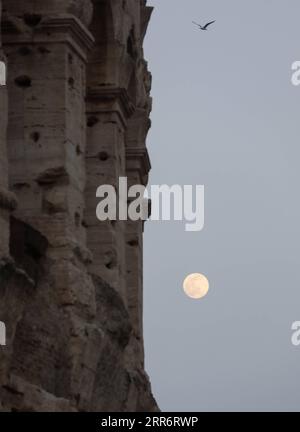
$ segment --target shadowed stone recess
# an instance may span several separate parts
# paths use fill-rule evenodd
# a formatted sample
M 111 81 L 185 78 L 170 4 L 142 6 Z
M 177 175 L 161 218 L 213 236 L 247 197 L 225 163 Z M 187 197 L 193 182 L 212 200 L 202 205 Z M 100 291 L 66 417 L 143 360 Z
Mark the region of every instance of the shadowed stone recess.
M 0 411 L 110 411 L 159 411 L 144 367 L 143 322 L 143 223 L 126 221 L 100 222 L 96 217 L 96 190 L 103 183 L 116 186 L 120 176 L 128 176 L 128 184 L 147 184 L 150 164 L 146 143 L 151 107 L 151 77 L 143 53 L 143 41 L 152 10 L 144 0 L 0 0 L 1 21 L 0 36 L 0 59 L 8 65 L 7 84 L 0 88 L 0 319 L 6 326 L 6 346 L 0 346 Z

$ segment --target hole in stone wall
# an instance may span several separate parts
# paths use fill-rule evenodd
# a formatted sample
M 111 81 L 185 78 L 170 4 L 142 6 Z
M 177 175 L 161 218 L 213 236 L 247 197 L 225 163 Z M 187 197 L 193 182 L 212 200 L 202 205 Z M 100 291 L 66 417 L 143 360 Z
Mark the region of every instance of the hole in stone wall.
M 34 142 L 38 142 L 40 138 L 40 133 L 35 131 L 36 132 L 32 132 L 30 136 L 31 138 Z
M 29 225 L 11 216 L 10 221 L 10 252 L 15 261 L 20 268 L 24 269 L 31 278 L 36 281 L 40 270 L 40 260 L 45 255 L 48 245 L 47 239 L 39 232 L 34 229 Z
M 68 60 L 71 65 L 73 62 L 73 58 L 72 54 L 69 53 L 68 56 Z
M 69 86 L 72 88 L 74 88 L 74 84 L 75 82 L 73 77 L 70 77 L 68 80 Z
M 87 222 L 83 219 L 81 225 L 83 226 L 81 227 L 88 228 L 88 226 Z
M 77 145 L 76 148 L 76 154 L 79 156 L 83 154 L 82 150 L 81 149 L 80 145 Z
M 137 239 L 133 239 L 129 241 L 128 240 L 127 244 L 132 247 L 135 247 L 139 245 L 139 243 Z
M 19 50 L 19 54 L 23 56 L 30 55 L 32 52 L 32 50 L 25 46 L 21 47 Z
M 105 265 L 106 268 L 111 270 L 112 269 L 115 267 L 116 267 L 116 265 L 114 261 L 112 260 L 107 263 Z
M 109 251 L 105 254 L 104 259 L 104 263 L 106 268 L 110 270 L 117 267 L 117 260 L 115 252 Z
M 15 80 L 15 84 L 20 87 L 25 88 L 27 88 L 31 86 L 31 78 L 25 75 L 24 75 L 17 77 Z
M 42 18 L 42 16 L 38 14 L 28 14 L 28 13 L 24 15 L 24 21 L 29 27 L 33 27 L 37 26 L 40 22 Z
M 99 122 L 98 118 L 95 116 L 89 116 L 87 120 L 87 125 L 88 127 L 92 127 Z
M 129 35 L 127 42 L 127 53 L 132 57 L 134 57 L 133 43 L 131 38 Z
M 39 48 L 38 46 L 38 51 L 42 54 L 47 54 L 51 53 L 51 51 L 45 47 L 44 46 L 40 46 Z
M 103 151 L 101 151 L 98 155 L 99 159 L 102 161 L 107 161 L 109 158 L 109 156 L 107 152 Z

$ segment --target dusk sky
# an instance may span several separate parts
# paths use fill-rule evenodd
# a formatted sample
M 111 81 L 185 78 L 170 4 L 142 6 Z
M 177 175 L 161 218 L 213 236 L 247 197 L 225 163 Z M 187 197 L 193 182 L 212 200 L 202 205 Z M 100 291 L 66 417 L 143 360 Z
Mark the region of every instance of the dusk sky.
M 144 264 L 145 271 L 144 318 L 146 353 L 146 368 L 151 378 L 154 394 L 162 411 L 299 410 L 300 392 L 300 348 L 291 344 L 291 324 L 300 319 L 300 205 L 299 196 L 300 174 L 300 87 L 291 85 L 292 63 L 300 58 L 300 5 L 298 0 L 186 0 L 150 0 L 149 5 L 155 6 L 145 43 L 145 53 L 153 78 L 153 125 L 147 142 L 153 166 L 149 184 L 205 185 L 205 229 L 200 232 L 185 232 L 184 222 L 146 222 Z M 182 284 L 187 274 L 196 272 L 203 273 L 210 280 L 210 291 L 204 299 L 192 300 L 183 293 Z M 216 20 L 206 33 L 192 24 L 192 20 L 204 23 Z

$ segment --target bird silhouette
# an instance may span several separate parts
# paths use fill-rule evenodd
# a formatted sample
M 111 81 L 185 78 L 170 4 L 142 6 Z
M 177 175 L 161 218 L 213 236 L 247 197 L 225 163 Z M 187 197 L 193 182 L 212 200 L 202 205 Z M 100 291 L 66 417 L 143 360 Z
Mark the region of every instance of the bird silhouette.
M 211 24 L 215 23 L 215 19 L 214 21 L 209 22 L 203 26 L 202 26 L 199 24 L 193 21 L 194 24 L 198 26 L 201 30 L 207 30 L 207 29 Z

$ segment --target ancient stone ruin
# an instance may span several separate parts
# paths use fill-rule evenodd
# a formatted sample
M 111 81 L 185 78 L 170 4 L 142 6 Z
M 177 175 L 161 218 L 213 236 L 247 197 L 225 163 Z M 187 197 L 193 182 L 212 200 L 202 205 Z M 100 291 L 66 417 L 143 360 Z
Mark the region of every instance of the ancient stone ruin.
M 150 96 L 151 78 L 143 53 L 143 41 L 152 10 L 143 0 L 2 0 L 0 60 L 7 65 L 7 82 L 0 90 L 0 319 L 6 326 L 6 346 L 0 346 L 0 411 L 158 411 L 144 367 L 142 311 L 143 295 L 143 222 L 117 221 L 98 222 L 95 211 L 97 205 L 96 190 L 103 183 L 117 187 L 119 176 L 127 176 L 129 184 L 146 185 L 150 164 L 145 142 L 150 123 L 151 100 Z

